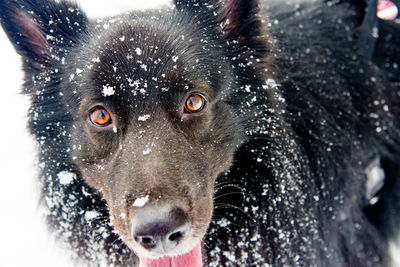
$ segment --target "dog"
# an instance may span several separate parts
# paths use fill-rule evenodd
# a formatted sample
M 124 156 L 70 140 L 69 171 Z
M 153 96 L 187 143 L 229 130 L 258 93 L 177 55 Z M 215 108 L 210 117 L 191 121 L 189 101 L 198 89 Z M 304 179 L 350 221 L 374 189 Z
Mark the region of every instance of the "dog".
M 47 210 L 47 220 L 52 229 L 73 251 L 81 264 L 99 266 L 300 266 L 389 266 L 394 263 L 390 252 L 399 237 L 400 205 L 400 136 L 399 39 L 400 27 L 396 21 L 383 21 L 376 19 L 376 1 L 300 1 L 291 2 L 244 0 L 176 0 L 173 6 L 145 11 L 137 11 L 92 21 L 75 3 L 47 0 L 0 0 L 1 24 L 23 60 L 25 79 L 23 90 L 32 100 L 29 116 L 29 127 L 39 145 L 40 177 L 42 185 L 42 204 Z

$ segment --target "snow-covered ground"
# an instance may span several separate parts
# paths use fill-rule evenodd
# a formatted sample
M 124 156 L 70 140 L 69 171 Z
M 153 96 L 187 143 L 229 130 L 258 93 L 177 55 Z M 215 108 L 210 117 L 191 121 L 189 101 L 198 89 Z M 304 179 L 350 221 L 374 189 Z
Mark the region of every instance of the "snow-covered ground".
M 68 259 L 67 252 L 60 248 L 47 232 L 43 218 L 39 214 L 38 200 L 39 196 L 39 189 L 36 183 L 35 145 L 33 139 L 26 129 L 26 114 L 29 103 L 28 97 L 19 95 L 22 77 L 20 57 L 16 53 L 0 26 L 0 73 L 1 89 L 0 98 L 0 168 L 1 172 L 0 179 L 0 227 L 1 231 L 0 254 L 0 266 L 5 267 L 36 266 L 45 267 L 50 267 L 74 266 Z M 160 3 L 168 3 L 168 0 L 115 0 L 111 1 L 103 0 L 78 0 L 77 2 L 85 9 L 90 16 L 94 17 L 114 14 L 133 7 L 142 7 L 146 8 L 153 7 Z

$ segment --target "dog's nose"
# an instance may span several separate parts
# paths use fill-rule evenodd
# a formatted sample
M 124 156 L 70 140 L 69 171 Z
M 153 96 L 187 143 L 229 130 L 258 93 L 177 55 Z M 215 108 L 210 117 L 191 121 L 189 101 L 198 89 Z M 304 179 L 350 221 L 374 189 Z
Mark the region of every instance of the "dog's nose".
M 131 230 L 133 238 L 143 247 L 148 250 L 151 251 L 163 253 L 167 253 L 177 246 L 187 235 L 190 229 L 190 223 L 187 214 L 182 209 L 175 207 L 164 207 L 160 208 L 148 206 L 137 210 L 131 220 Z

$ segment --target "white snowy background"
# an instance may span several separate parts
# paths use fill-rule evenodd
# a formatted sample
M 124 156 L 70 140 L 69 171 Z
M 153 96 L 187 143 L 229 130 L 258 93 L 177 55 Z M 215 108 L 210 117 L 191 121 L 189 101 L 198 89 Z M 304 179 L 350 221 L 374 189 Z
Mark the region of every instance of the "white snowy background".
M 16 53 L 0 26 L 0 169 L 0 267 L 17 267 L 24 266 L 35 267 L 74 266 L 69 260 L 67 251 L 62 248 L 46 230 L 44 219 L 39 213 L 39 187 L 36 175 L 35 142 L 26 129 L 27 120 L 26 115 L 30 99 L 19 94 L 23 76 L 21 69 L 20 57 Z M 150 8 L 169 1 L 163 0 L 78 0 L 79 5 L 92 17 L 116 14 L 132 8 Z

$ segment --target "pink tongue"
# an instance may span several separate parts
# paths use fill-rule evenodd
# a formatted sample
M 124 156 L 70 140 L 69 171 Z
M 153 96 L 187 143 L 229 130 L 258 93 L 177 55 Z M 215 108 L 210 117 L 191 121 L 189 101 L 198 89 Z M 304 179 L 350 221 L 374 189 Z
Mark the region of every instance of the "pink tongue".
M 177 256 L 170 257 L 166 256 L 156 259 L 152 259 L 140 257 L 140 267 L 202 267 L 201 244 L 199 243 L 194 249 L 185 254 Z

